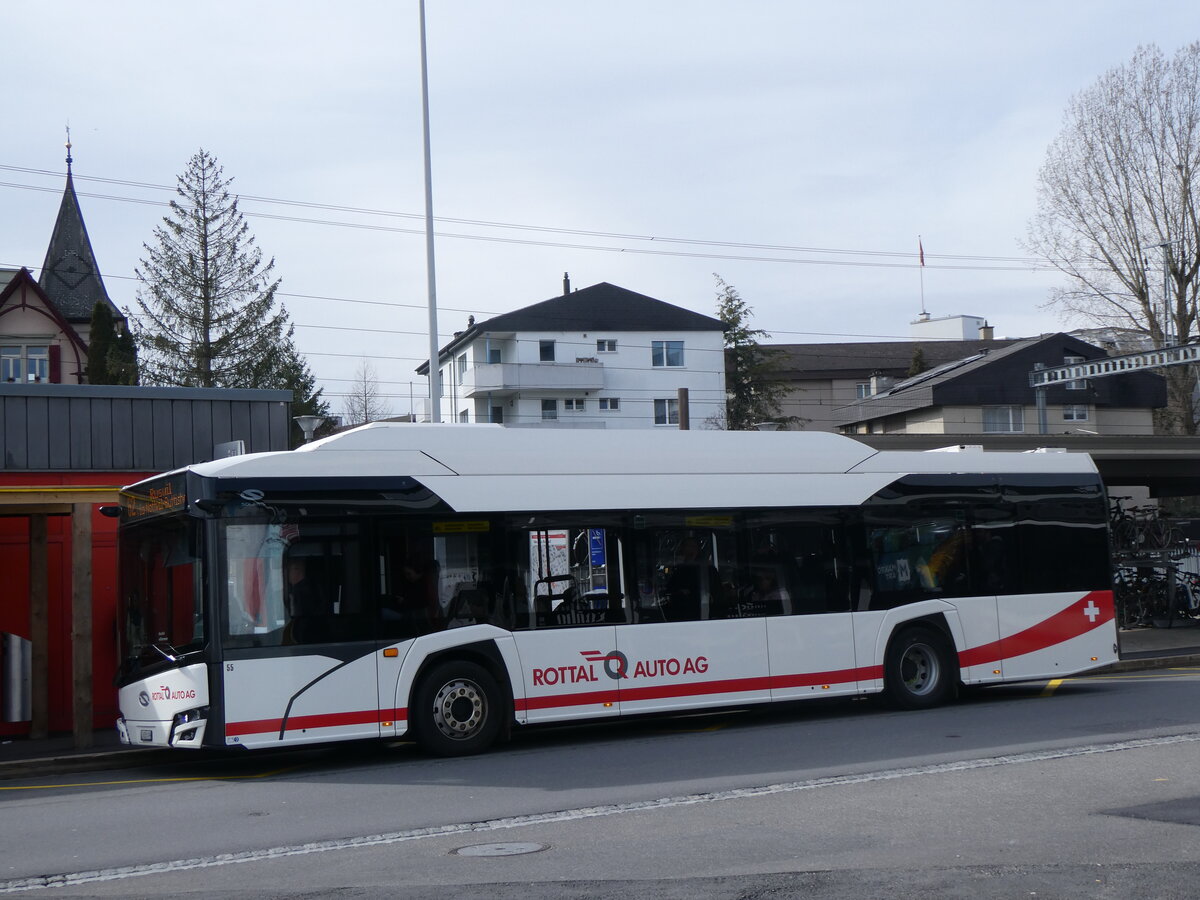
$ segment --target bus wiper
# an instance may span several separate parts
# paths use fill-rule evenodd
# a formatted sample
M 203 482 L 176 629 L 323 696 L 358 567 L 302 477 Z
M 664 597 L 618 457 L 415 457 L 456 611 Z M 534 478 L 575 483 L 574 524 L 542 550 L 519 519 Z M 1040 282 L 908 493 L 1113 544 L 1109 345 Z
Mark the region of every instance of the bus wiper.
M 151 644 L 150 646 L 168 661 L 173 663 L 177 661 L 177 655 L 170 654 L 165 651 L 156 644 Z M 171 647 L 171 651 L 175 651 L 175 647 Z

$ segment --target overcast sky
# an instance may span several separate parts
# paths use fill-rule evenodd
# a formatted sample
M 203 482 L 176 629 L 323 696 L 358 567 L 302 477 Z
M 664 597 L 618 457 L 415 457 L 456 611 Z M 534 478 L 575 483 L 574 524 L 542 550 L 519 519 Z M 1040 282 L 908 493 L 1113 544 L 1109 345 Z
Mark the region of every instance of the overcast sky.
M 1169 53 L 1200 37 L 1200 3 L 1100 0 L 848 2 L 660 0 L 427 0 L 440 344 L 467 323 L 559 295 L 565 271 L 575 288 L 606 281 L 706 314 L 715 312 L 714 272 L 737 288 L 776 343 L 905 337 L 922 304 L 931 315 L 985 316 L 1001 336 L 1022 336 L 1073 327 L 1043 306 L 1058 276 L 1037 269 L 1020 244 L 1036 203 L 1035 179 L 1069 98 L 1149 42 Z M 298 344 L 337 410 L 362 358 L 371 360 L 397 414 L 426 392 L 413 370 L 428 353 L 417 2 L 77 2 L 6 4 L 3 97 L 7 120 L 0 158 L 0 265 L 41 267 L 63 186 L 65 125 L 71 124 L 76 186 L 108 294 L 124 309 L 135 303 L 134 271 L 171 195 L 167 189 L 200 146 L 214 153 L 233 182 L 258 243 L 275 261 Z M 919 234 L 927 257 L 923 274 L 916 263 Z

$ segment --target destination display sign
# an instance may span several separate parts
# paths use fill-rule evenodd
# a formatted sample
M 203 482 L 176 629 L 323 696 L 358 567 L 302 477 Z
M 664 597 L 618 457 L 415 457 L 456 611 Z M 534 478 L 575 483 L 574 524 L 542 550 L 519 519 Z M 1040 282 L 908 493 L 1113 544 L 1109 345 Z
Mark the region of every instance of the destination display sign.
M 183 510 L 187 504 L 185 476 L 181 474 L 138 486 L 138 490 L 123 490 L 120 495 L 122 517 L 127 521 L 139 520 Z

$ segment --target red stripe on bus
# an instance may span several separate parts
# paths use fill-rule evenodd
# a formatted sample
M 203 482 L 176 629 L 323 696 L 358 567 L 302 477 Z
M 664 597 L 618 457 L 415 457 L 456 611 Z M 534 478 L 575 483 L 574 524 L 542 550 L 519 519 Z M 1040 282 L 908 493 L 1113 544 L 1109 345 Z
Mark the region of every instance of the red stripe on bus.
M 552 695 L 537 697 L 518 698 L 514 700 L 514 708 L 519 711 L 589 705 L 608 703 L 616 703 L 618 699 L 616 688 L 610 690 L 585 692 L 561 695 Z
M 619 691 L 602 691 L 534 697 L 514 700 L 517 711 L 585 706 L 603 703 L 631 702 L 682 697 L 739 693 L 828 684 L 843 684 L 881 677 L 882 669 L 878 665 L 856 669 L 780 676 L 767 676 L 699 682 L 666 684 L 637 687 L 620 686 Z
M 302 716 L 294 716 L 287 719 L 287 732 L 312 728 L 326 728 L 400 721 L 405 721 L 407 717 L 407 709 L 396 709 L 392 710 L 370 710 L 317 714 Z M 278 733 L 283 726 L 284 720 L 280 718 L 227 723 L 225 730 L 226 736 L 237 736 L 253 734 Z
M 1111 591 L 1094 591 L 1049 618 L 1026 629 L 994 642 L 959 652 L 959 664 L 964 667 L 999 661 L 1031 653 L 1083 635 L 1112 620 L 1114 616 L 1113 596 Z M 1090 607 L 1095 611 L 1090 617 L 1087 612 Z
M 855 669 L 826 672 L 804 673 L 789 675 L 776 676 L 771 679 L 771 688 L 778 689 L 824 685 L 845 684 L 858 681 L 882 678 L 882 666 L 870 666 Z

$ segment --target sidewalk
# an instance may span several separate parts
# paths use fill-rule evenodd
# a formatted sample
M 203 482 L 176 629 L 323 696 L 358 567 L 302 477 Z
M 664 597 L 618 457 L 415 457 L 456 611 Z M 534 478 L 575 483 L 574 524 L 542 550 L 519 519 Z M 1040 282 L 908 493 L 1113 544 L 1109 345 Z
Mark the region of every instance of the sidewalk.
M 163 764 L 183 758 L 199 759 L 222 751 L 176 751 L 126 747 L 119 744 L 115 728 L 95 731 L 91 748 L 75 749 L 71 735 L 56 735 L 45 739 L 31 740 L 19 737 L 0 739 L 0 780 L 29 777 L 41 774 L 59 774 L 113 768 L 130 768 Z M 1187 621 L 1170 628 L 1133 628 L 1119 631 L 1120 662 L 1089 674 L 1098 674 L 1180 666 L 1200 666 L 1200 621 Z

